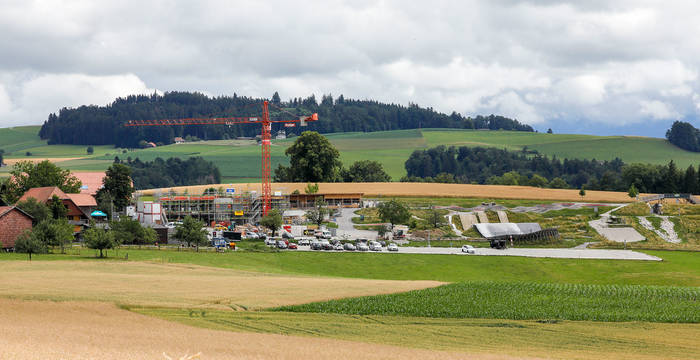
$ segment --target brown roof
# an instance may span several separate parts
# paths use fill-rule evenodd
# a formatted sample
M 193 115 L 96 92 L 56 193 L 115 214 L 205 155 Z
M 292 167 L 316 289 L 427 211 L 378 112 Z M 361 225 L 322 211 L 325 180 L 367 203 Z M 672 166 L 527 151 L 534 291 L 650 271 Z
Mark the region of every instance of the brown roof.
M 74 172 L 71 174 L 80 180 L 82 184 L 80 191 L 81 194 L 86 194 L 95 195 L 98 191 L 103 185 L 103 180 L 107 174 L 104 172 Z
M 33 219 L 33 217 L 26 213 L 22 210 L 19 208 L 12 206 L 0 206 L 0 218 L 9 213 L 13 210 L 17 210 L 18 211 L 22 214 L 30 218 L 31 219 Z
M 82 194 L 67 194 L 68 197 L 79 207 L 92 207 L 97 206 L 96 200 L 95 199 L 92 195 L 88 194 L 84 194 L 80 193 Z
M 23 196 L 18 201 L 22 201 L 26 200 L 31 197 L 35 198 L 38 202 L 45 203 L 49 200 L 55 195 L 59 197 L 62 200 L 69 199 L 69 197 L 61 190 L 57 187 L 41 187 L 39 188 L 32 188 L 25 192 Z

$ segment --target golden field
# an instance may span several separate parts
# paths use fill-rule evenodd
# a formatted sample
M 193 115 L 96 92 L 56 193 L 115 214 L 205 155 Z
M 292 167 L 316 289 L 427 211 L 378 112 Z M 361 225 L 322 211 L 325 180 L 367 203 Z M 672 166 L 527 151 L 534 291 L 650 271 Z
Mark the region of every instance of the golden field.
M 586 196 L 582 198 L 577 189 L 553 189 L 522 186 L 423 183 L 386 182 L 388 183 L 319 183 L 319 193 L 363 193 L 365 197 L 401 197 L 444 197 L 467 198 L 543 200 L 601 202 L 627 203 L 634 201 L 624 192 L 599 191 L 587 190 Z M 256 191 L 260 194 L 261 188 L 261 183 L 244 183 L 242 184 L 220 184 L 191 186 L 143 190 L 138 192 L 143 195 L 153 195 L 166 194 L 172 190 L 178 193 L 182 193 L 186 190 L 189 194 L 196 195 L 202 194 L 207 188 L 213 187 L 234 188 L 237 193 Z M 272 192 L 280 191 L 285 195 L 297 190 L 303 193 L 308 183 L 272 183 Z

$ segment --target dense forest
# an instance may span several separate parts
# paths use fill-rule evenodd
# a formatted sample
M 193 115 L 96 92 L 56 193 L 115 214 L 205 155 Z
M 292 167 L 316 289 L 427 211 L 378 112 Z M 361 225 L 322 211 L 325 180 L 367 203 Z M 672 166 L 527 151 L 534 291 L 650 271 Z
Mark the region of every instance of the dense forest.
M 666 138 L 673 144 L 685 150 L 696 152 L 700 152 L 700 131 L 689 123 L 679 121 L 675 121 L 670 129 L 666 133 Z
M 584 185 L 586 189 L 618 191 L 627 191 L 632 183 L 639 192 L 656 193 L 700 193 L 700 175 L 691 164 L 685 171 L 679 170 L 673 161 L 666 165 L 636 164 L 625 164 L 619 159 L 608 161 L 550 158 L 533 151 L 511 151 L 492 148 L 474 147 L 451 147 L 439 146 L 431 149 L 414 151 L 405 164 L 408 175 L 401 181 L 426 182 L 444 182 L 513 185 L 524 185 L 559 188 L 579 188 Z
M 157 158 L 153 161 L 142 162 L 138 158 L 134 160 L 130 159 L 123 161 L 116 157 L 115 162 L 124 164 L 131 168 L 131 177 L 134 183 L 135 189 L 142 189 L 192 185 L 213 184 L 217 184 L 221 182 L 221 177 L 219 169 L 211 162 L 207 161 L 200 157 L 192 157 L 184 161 L 178 158 L 169 158 L 165 160 Z
M 200 93 L 178 92 L 169 92 L 162 95 L 135 95 L 117 99 L 107 106 L 83 106 L 76 108 L 63 108 L 56 114 L 50 114 L 38 134 L 50 144 L 113 144 L 119 147 L 136 148 L 140 141 L 171 144 L 174 137 L 195 136 L 202 140 L 222 139 L 259 135 L 259 126 L 243 125 L 222 126 L 218 125 L 131 127 L 121 126 L 128 120 L 137 120 L 202 117 L 245 116 L 260 116 L 262 99 L 237 96 L 209 97 Z M 276 92 L 271 99 L 270 119 L 287 119 L 314 113 L 319 113 L 319 121 L 310 124 L 304 128 L 285 128 L 288 133 L 299 134 L 305 130 L 317 131 L 321 133 L 344 132 L 361 132 L 421 128 L 449 128 L 533 131 L 532 127 L 511 119 L 494 115 L 486 116 L 466 117 L 454 112 L 448 115 L 437 112 L 431 108 L 422 108 L 413 104 L 406 106 L 382 103 L 370 100 L 356 100 L 346 99 L 341 95 L 334 99 L 331 95 L 324 95 L 319 103 L 313 96 L 282 101 Z M 278 130 L 282 125 L 273 124 L 273 131 Z

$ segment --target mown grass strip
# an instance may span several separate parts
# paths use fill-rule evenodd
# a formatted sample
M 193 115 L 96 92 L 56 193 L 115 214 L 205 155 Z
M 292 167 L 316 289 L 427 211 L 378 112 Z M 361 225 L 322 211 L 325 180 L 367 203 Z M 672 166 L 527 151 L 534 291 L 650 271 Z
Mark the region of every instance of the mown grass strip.
M 626 285 L 594 285 L 483 281 L 456 283 L 428 289 L 395 294 L 344 299 L 275 308 L 274 311 L 368 315 L 394 315 L 439 318 L 487 318 L 521 320 L 541 320 L 545 319 L 604 321 L 612 322 L 627 321 L 638 321 L 684 323 L 700 323 L 700 288 Z

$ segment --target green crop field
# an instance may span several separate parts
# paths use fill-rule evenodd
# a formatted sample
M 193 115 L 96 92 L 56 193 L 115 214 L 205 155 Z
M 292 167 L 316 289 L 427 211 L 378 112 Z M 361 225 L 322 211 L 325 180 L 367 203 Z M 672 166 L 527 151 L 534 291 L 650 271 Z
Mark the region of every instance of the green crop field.
M 580 158 L 608 160 L 618 157 L 627 163 L 637 162 L 659 164 L 666 164 L 672 159 L 681 167 L 700 164 L 700 153 L 689 152 L 678 148 L 661 138 L 532 133 L 509 131 L 492 131 L 445 129 L 415 129 L 362 133 L 338 133 L 324 135 L 340 150 L 342 163 L 347 167 L 357 160 L 378 160 L 395 181 L 406 175 L 404 163 L 415 149 L 424 149 L 440 145 L 453 146 L 486 146 L 518 150 L 526 147 L 547 155 L 563 158 Z M 86 146 L 60 145 L 47 145 L 36 136 L 39 126 L 0 129 L 0 148 L 8 152 L 7 158 L 24 158 L 26 151 L 31 151 L 33 157 L 80 157 L 84 159 L 62 162 L 62 166 L 76 171 L 103 170 L 107 168 L 115 156 L 152 160 L 157 158 L 201 156 L 219 166 L 225 183 L 260 181 L 260 148 L 251 141 L 225 140 L 205 141 L 124 152 L 109 146 L 97 146 L 93 155 L 86 155 Z M 272 155 L 273 170 L 279 164 L 288 164 L 288 159 L 283 152 L 295 139 L 273 140 Z
M 516 320 L 556 319 L 563 320 L 677 322 L 694 323 L 700 322 L 700 308 L 697 302 L 700 297 L 700 287 L 680 287 L 597 285 L 586 285 L 527 283 L 488 282 L 464 282 L 402 293 L 335 300 L 275 308 L 276 311 L 300 312 L 335 313 L 354 315 L 393 315 L 440 318 L 496 318 Z
M 39 254 L 29 264 L 25 254 L 0 253 L 0 269 L 10 276 L 24 275 L 34 282 L 45 281 L 41 267 L 65 270 L 82 293 L 64 292 L 60 286 L 25 289 L 16 296 L 9 289 L 6 295 L 15 299 L 116 301 L 122 309 L 202 328 L 249 333 L 267 333 L 317 338 L 331 338 L 423 349 L 475 352 L 519 357 L 578 358 L 696 358 L 700 355 L 697 301 L 700 283 L 700 261 L 696 252 L 666 251 L 647 251 L 665 260 L 660 262 L 439 255 L 355 253 L 255 252 L 236 251 L 224 253 L 126 248 L 108 251 L 109 259 L 97 259 L 94 250 L 74 247 L 65 254 Z M 376 296 L 301 301 L 272 305 L 300 304 L 276 310 L 255 310 L 254 300 L 248 300 L 248 306 L 229 310 L 202 306 L 228 303 L 227 297 L 198 292 L 199 299 L 181 295 L 177 282 L 184 278 L 202 282 L 205 275 L 222 284 L 231 284 L 237 297 L 244 296 L 261 301 L 253 292 L 262 291 L 274 281 L 352 281 L 356 279 L 413 280 L 435 280 L 454 283 L 435 288 Z M 132 301 L 137 294 L 151 300 L 148 289 L 134 283 L 155 275 L 172 277 L 171 283 L 153 283 L 160 295 L 167 287 L 170 297 L 180 303 L 140 305 Z M 85 273 L 85 269 L 98 266 L 105 276 Z M 254 278 L 255 289 L 240 282 L 245 276 Z M 83 284 L 90 279 L 101 285 L 96 288 Z M 230 279 L 226 269 L 233 269 L 237 280 Z M 272 299 L 289 295 L 272 291 Z M 115 293 L 114 289 L 124 289 L 130 296 Z M 52 265 L 68 260 L 66 266 Z

